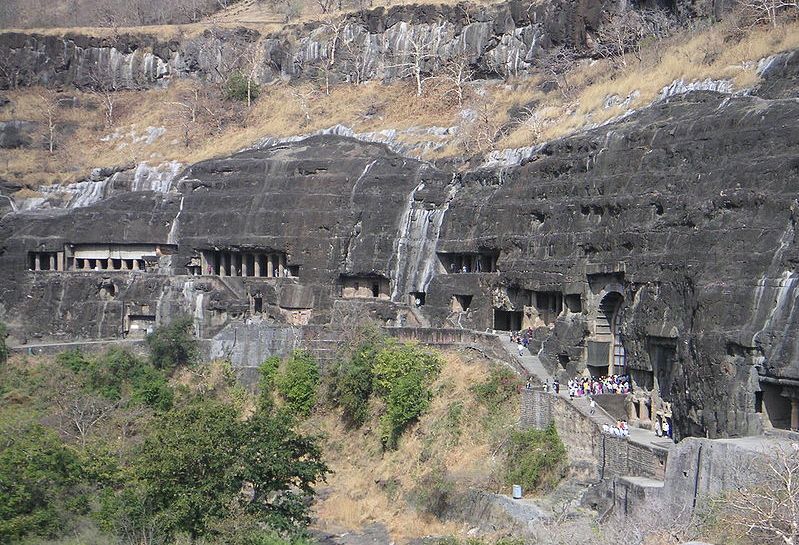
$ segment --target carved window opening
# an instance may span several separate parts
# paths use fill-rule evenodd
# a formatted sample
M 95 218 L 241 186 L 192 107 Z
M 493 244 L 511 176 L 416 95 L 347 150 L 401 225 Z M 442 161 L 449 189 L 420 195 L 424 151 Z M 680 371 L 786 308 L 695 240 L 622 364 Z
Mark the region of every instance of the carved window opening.
M 552 324 L 561 313 L 563 308 L 563 295 L 559 292 L 540 292 L 534 292 L 532 299 L 540 318 L 546 325 Z
M 494 309 L 494 329 L 502 331 L 517 331 L 521 330 L 523 315 L 523 311 L 510 311 L 498 309 Z
M 437 253 L 440 266 L 438 271 L 450 274 L 467 273 L 489 273 L 497 271 L 497 261 L 499 257 L 499 251 L 481 251 L 479 252 L 467 252 L 461 253 L 441 252 Z
M 472 301 L 473 295 L 457 294 L 453 294 L 451 298 L 451 302 L 450 307 L 452 312 L 464 312 L 469 310 Z
M 409 294 L 410 302 L 413 306 L 418 307 L 425 305 L 426 299 L 426 292 L 410 292 Z

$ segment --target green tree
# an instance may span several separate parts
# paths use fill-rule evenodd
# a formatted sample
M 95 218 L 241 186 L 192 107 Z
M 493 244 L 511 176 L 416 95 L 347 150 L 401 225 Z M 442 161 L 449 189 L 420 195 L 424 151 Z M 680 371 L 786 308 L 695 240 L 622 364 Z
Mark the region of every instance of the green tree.
M 152 505 L 153 516 L 160 521 L 160 526 L 170 533 L 185 532 L 195 538 L 203 533 L 208 520 L 224 517 L 232 497 L 243 483 L 236 480 L 237 450 L 240 437 L 238 415 L 231 406 L 215 401 L 194 401 L 188 406 L 167 413 L 156 421 L 134 463 L 134 476 L 144 487 L 146 499 L 137 499 L 137 503 Z
M 193 322 L 191 317 L 182 317 L 174 320 L 168 325 L 160 327 L 152 334 L 147 336 L 146 340 L 149 348 L 151 361 L 156 368 L 170 371 L 179 366 L 186 366 L 195 363 L 199 355 L 199 348 L 193 332 Z
M 261 410 L 270 411 L 274 406 L 275 379 L 280 365 L 280 358 L 277 356 L 271 356 L 264 361 L 259 367 L 258 400 L 258 405 Z
M 403 431 L 423 414 L 429 406 L 432 395 L 428 387 L 438 375 L 441 368 L 441 359 L 436 353 L 423 349 L 420 345 L 408 343 L 400 344 L 390 340 L 377 354 L 372 372 L 374 379 L 374 388 L 376 392 L 386 398 L 386 412 L 381 418 L 381 437 L 385 448 L 394 450 Z
M 294 351 L 279 371 L 275 377 L 275 386 L 284 400 L 289 411 L 296 416 L 307 416 L 315 404 L 320 377 L 317 363 L 309 353 L 304 351 Z
M 28 535 L 51 537 L 64 533 L 72 514 L 82 509 L 79 495 L 75 493 L 81 474 L 80 463 L 75 453 L 63 444 L 53 432 L 39 425 L 35 424 L 20 432 L 5 435 L 0 452 L 0 542 L 7 543 Z
M 437 354 L 424 348 L 417 344 L 407 343 L 398 343 L 390 339 L 376 356 L 373 371 L 375 389 L 379 395 L 389 395 L 394 385 L 396 385 L 401 377 L 411 374 L 418 375 L 424 382 L 430 382 L 439 374 L 441 367 L 441 360 Z
M 300 527 L 308 521 L 308 498 L 313 495 L 313 483 L 323 479 L 327 471 L 315 440 L 298 435 L 292 428 L 290 417 L 284 414 L 273 415 L 260 410 L 247 421 L 231 405 L 213 400 L 195 400 L 184 407 L 173 409 L 155 421 L 137 456 L 132 460 L 127 486 L 104 499 L 103 519 L 105 528 L 137 527 L 141 531 L 159 531 L 167 538 L 181 532 L 189 534 L 193 539 L 212 532 L 216 524 L 231 517 L 238 505 L 245 501 L 244 509 L 275 529 L 288 530 Z M 243 486 L 252 493 L 242 495 Z
M 553 423 L 545 430 L 539 430 L 515 431 L 511 433 L 506 462 L 506 478 L 507 484 L 519 484 L 526 490 L 544 489 L 553 487 L 561 478 L 565 467 L 566 457 L 566 451 L 554 425 Z
M 425 383 L 425 378 L 417 373 L 413 372 L 399 377 L 392 386 L 388 396 L 386 412 L 381 418 L 381 436 L 385 449 L 396 449 L 399 438 L 408 425 L 417 420 L 426 410 L 430 405 L 431 393 Z

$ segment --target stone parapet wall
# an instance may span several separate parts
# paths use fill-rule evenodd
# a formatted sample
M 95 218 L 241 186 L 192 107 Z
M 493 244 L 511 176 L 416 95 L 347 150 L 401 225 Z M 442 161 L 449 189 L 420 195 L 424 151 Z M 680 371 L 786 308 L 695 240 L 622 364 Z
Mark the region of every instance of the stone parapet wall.
M 649 447 L 630 441 L 626 438 L 616 437 L 601 433 L 599 444 L 599 458 L 601 465 L 601 479 L 624 476 L 643 477 L 659 480 L 665 479 L 665 469 L 668 450 L 653 447 Z
M 521 389 L 521 413 L 519 425 L 523 429 L 535 429 L 542 430 L 547 428 L 553 421 L 553 413 L 552 408 L 554 396 L 541 390 L 527 389 Z

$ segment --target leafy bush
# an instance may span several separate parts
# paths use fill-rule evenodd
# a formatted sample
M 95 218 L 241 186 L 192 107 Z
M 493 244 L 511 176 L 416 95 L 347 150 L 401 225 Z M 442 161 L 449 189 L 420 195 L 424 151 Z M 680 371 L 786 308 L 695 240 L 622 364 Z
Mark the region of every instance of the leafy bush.
M 158 410 L 167 410 L 171 407 L 174 395 L 163 372 L 123 348 L 111 348 L 103 355 L 91 358 L 78 351 L 68 351 L 60 353 L 56 361 L 76 374 L 85 386 L 86 391 L 92 392 L 111 400 L 116 401 L 127 395 L 132 402 L 145 405 Z
M 296 416 L 308 416 L 316 402 L 317 390 L 320 378 L 319 372 L 316 362 L 309 353 L 302 351 L 294 351 L 275 376 L 275 385 L 279 393 L 284 400 L 289 411 Z
M 376 356 L 373 371 L 375 389 L 379 395 L 389 395 L 393 387 L 398 384 L 399 379 L 407 375 L 417 375 L 424 383 L 432 382 L 441 370 L 441 360 L 436 353 L 429 351 L 418 345 L 409 343 L 400 344 L 393 341 L 388 341 L 385 346 Z
M 39 425 L 34 425 L 19 433 L 7 435 L 0 451 L 0 531 L 0 543 L 13 542 L 26 535 L 34 535 L 52 537 L 66 533 L 65 525 L 73 515 L 83 510 L 82 497 L 74 493 L 81 474 L 80 463 L 75 453 L 64 445 L 53 432 Z
M 249 97 L 251 101 L 257 98 L 260 93 L 260 86 L 255 80 L 249 80 L 245 75 L 240 72 L 233 72 L 228 78 L 225 88 L 225 96 L 227 99 L 245 102 L 248 101 L 248 84 L 249 86 Z
M 334 393 L 337 403 L 343 410 L 343 416 L 348 425 L 359 428 L 366 420 L 368 416 L 368 406 L 373 387 L 373 365 L 379 348 L 373 340 L 369 339 L 361 344 L 355 351 L 351 358 L 339 364 L 335 372 L 334 387 Z
M 8 357 L 8 348 L 6 344 L 6 339 L 8 335 L 6 327 L 4 323 L 0 322 L 0 363 L 4 363 Z
M 193 321 L 191 317 L 182 317 L 172 321 L 169 325 L 157 328 L 152 334 L 147 336 L 146 341 L 149 348 L 151 361 L 156 368 L 170 371 L 179 366 L 187 366 L 195 363 L 199 355 L 198 344 L 193 332 Z
M 313 483 L 323 479 L 328 470 L 321 460 L 321 452 L 314 439 L 298 435 L 292 428 L 292 418 L 280 413 L 274 415 L 260 411 L 246 421 L 232 405 L 212 400 L 197 399 L 188 405 L 166 413 L 155 422 L 137 456 L 131 461 L 128 478 L 120 490 L 106 493 L 101 502 L 100 519 L 105 529 L 156 528 L 166 540 L 180 533 L 187 533 L 194 540 L 213 531 L 218 524 L 236 514 L 241 497 L 242 483 L 248 483 L 254 499 L 243 506 L 247 514 L 255 517 L 260 526 L 267 525 L 276 531 L 291 533 L 309 522 L 307 500 L 313 493 Z M 269 541 L 243 541 L 255 544 Z
M 491 409 L 496 409 L 516 396 L 522 384 L 521 378 L 511 370 L 503 366 L 495 366 L 490 371 L 489 376 L 485 382 L 480 383 L 473 385 L 470 389 L 473 393 L 479 402 Z
M 268 357 L 259 367 L 258 400 L 258 407 L 264 410 L 270 410 L 274 405 L 273 395 L 275 388 L 275 380 L 280 364 L 280 358 L 276 356 Z
M 548 489 L 554 486 L 562 476 L 566 460 L 566 450 L 557 433 L 554 423 L 544 430 L 515 431 L 511 433 L 506 465 L 506 478 L 507 484 L 519 484 L 526 490 Z
M 386 413 L 381 417 L 381 436 L 385 449 L 395 449 L 399 438 L 407 426 L 418 419 L 429 407 L 431 396 L 424 377 L 416 373 L 411 373 L 398 378 L 392 386 L 387 399 Z

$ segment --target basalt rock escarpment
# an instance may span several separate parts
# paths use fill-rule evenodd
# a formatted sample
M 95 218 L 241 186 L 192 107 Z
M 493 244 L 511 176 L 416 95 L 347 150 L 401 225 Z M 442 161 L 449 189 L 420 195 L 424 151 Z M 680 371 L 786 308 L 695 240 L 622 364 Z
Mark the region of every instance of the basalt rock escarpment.
M 537 57 L 554 45 L 564 45 L 582 50 L 589 48 L 603 22 L 626 7 L 612 0 L 562 0 L 533 4 L 513 0 L 488 6 L 469 5 L 416 5 L 366 10 L 346 15 L 340 22 L 316 22 L 290 26 L 279 32 L 261 36 L 257 31 L 240 28 L 235 30 L 207 29 L 201 36 L 166 40 L 147 34 L 125 34 L 114 37 L 98 38 L 75 34 L 55 35 L 0 33 L 0 89 L 41 84 L 56 86 L 101 87 L 119 90 L 153 87 L 175 77 L 195 77 L 218 82 L 237 69 L 250 73 L 254 62 L 256 79 L 263 83 L 279 80 L 325 78 L 332 82 L 343 81 L 392 80 L 410 76 L 417 62 L 422 74 L 431 75 L 452 60 L 465 61 L 478 77 L 501 77 L 522 74 L 535 65 Z M 715 7 L 680 1 L 663 7 L 676 19 L 709 16 Z
M 173 181 L 169 192 L 121 192 L 84 208 L 7 213 L 0 222 L 0 300 L 4 317 L 17 341 L 108 338 L 137 334 L 179 312 L 193 315 L 198 332 L 206 338 L 230 323 L 332 324 L 369 314 L 381 320 L 483 330 L 531 328 L 535 347 L 548 371 L 563 380 L 587 367 L 595 373 L 628 370 L 641 396 L 635 409 L 643 423 L 658 406 L 670 411 L 677 436 L 755 434 L 765 426 L 790 427 L 792 402 L 799 383 L 797 197 L 799 184 L 799 110 L 795 54 L 783 56 L 767 73 L 765 84 L 748 97 L 698 91 L 670 98 L 607 126 L 548 143 L 517 166 L 457 172 L 403 157 L 383 146 L 331 135 L 247 151 L 191 166 Z

